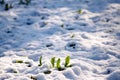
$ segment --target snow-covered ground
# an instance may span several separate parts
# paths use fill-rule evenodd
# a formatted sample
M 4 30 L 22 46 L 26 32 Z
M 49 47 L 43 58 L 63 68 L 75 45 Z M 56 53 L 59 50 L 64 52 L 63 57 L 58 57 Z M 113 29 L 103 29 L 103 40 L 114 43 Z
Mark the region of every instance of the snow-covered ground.
M 0 80 L 120 80 L 120 0 L 32 0 L 28 6 L 18 4 L 20 0 L 5 0 L 5 1 L 13 4 L 13 8 L 7 11 L 4 10 L 3 5 L 0 4 Z M 56 57 L 56 61 L 59 57 L 61 60 L 61 66 L 64 66 L 65 56 L 70 56 L 70 63 L 72 67 L 65 68 L 63 71 L 59 71 L 55 68 L 51 68 L 50 60 L 52 57 Z M 40 56 L 42 56 L 42 66 L 38 66 Z M 22 60 L 24 63 L 15 63 L 15 60 Z M 49 70 L 52 72 L 49 74 L 44 74 L 45 70 Z M 77 11 L 82 9 L 82 13 L 80 15 Z

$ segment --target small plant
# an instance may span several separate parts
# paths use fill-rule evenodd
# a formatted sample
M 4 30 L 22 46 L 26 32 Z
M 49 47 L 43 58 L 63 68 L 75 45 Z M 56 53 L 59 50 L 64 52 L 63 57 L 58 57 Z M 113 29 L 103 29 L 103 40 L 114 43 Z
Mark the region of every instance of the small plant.
M 5 2 L 6 1 L 2 0 L 0 2 L 0 4 L 5 4 Z
M 39 60 L 39 65 L 37 66 L 41 66 L 42 64 L 42 55 Z
M 17 60 L 13 63 L 23 63 L 23 61 L 21 60 Z
M 52 59 L 51 57 L 51 63 L 53 68 L 55 65 L 55 57 L 53 57 Z
M 57 60 L 56 67 L 59 71 L 61 71 L 65 69 L 61 67 L 60 64 L 61 61 L 60 58 Z
M 82 14 L 82 10 L 80 8 L 77 12 L 80 14 Z
M 63 66 L 68 67 L 69 67 L 70 60 L 70 56 L 67 56 L 65 59 L 65 65 Z
M 61 61 L 60 58 L 57 60 L 56 67 L 58 69 L 61 67 L 60 64 Z

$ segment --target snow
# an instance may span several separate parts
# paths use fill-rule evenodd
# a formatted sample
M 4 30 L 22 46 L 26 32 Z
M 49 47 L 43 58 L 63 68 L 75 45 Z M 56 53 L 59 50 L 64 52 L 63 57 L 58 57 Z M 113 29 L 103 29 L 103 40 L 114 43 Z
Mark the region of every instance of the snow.
M 4 2 L 13 3 L 13 8 L 7 11 L 4 10 L 3 5 L 0 4 L 0 80 L 120 80 L 120 0 L 31 0 L 31 3 L 28 5 L 18 4 L 19 0 L 13 1 L 15 0 L 6 0 Z M 56 57 L 56 62 L 59 57 L 61 60 L 60 66 L 64 67 L 65 56 L 70 56 L 70 61 L 71 67 L 68 67 L 61 71 L 57 70 L 56 68 L 52 68 L 50 61 L 51 57 Z M 38 66 L 39 64 L 39 59 L 42 55 L 42 66 Z M 16 60 L 22 60 L 24 63 L 15 63 Z M 49 70 L 52 72 L 49 74 L 44 74 L 44 71 L 46 71 Z M 77 11 L 82 9 L 82 13 L 80 15 Z

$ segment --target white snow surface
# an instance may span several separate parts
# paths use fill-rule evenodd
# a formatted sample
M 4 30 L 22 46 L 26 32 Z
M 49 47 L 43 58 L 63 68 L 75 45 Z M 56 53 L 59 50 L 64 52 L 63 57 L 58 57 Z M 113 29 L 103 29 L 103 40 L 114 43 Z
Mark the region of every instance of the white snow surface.
M 9 3 L 13 3 L 13 8 L 7 11 L 4 10 L 3 5 L 0 4 L 0 80 L 120 80 L 120 0 L 31 0 L 31 4 L 27 5 L 18 4 L 20 0 L 4 0 Z M 59 71 L 55 68 L 51 67 L 50 59 L 53 57 L 56 57 L 56 61 L 59 57 L 61 60 L 61 66 L 64 66 L 65 56 L 70 56 L 70 63 L 72 67 L 65 68 L 63 71 Z M 42 66 L 38 66 L 40 56 L 42 56 Z M 24 63 L 15 63 L 14 60 L 22 60 Z M 44 74 L 45 70 L 49 70 L 52 72 L 49 74 Z M 83 13 L 79 14 L 77 11 L 81 9 Z M 36 78 L 37 79 L 33 79 L 33 77 Z

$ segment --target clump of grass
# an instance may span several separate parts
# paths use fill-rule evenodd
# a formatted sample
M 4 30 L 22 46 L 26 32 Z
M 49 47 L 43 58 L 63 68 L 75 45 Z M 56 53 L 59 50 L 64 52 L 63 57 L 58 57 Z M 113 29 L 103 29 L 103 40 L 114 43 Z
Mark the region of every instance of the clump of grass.
M 80 8 L 77 12 L 78 14 L 82 14 L 82 10 Z
M 52 60 L 50 61 L 52 65 L 53 68 L 55 65 L 55 57 L 54 57 L 50 59 Z
M 68 56 L 65 58 L 65 64 L 64 64 L 64 67 L 61 67 L 61 64 L 60 63 L 61 63 L 61 59 L 59 58 L 57 60 L 55 64 L 55 57 L 52 57 L 50 61 L 51 63 L 53 68 L 55 67 L 59 71 L 65 70 L 67 67 L 71 67 L 72 65 L 70 65 L 70 56 Z M 39 59 L 39 65 L 38 66 L 41 66 L 42 65 L 42 56 L 40 57 L 40 59 Z M 43 72 L 44 74 L 50 74 L 51 72 L 50 70 L 47 70 Z M 56 65 L 55 65 L 56 64 Z
M 42 55 L 39 59 L 39 65 L 37 66 L 41 66 L 42 64 Z
M 23 63 L 23 61 L 21 60 L 15 60 L 14 63 Z

